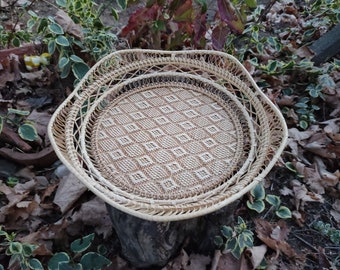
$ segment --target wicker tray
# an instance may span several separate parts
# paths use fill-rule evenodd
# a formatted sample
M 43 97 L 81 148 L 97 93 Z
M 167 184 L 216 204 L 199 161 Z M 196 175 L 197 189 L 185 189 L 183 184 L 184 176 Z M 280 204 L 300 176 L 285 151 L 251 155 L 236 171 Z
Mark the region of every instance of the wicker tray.
M 159 221 L 170 221 L 190 218 L 206 214 L 222 207 L 240 197 L 261 181 L 277 160 L 285 145 L 287 137 L 287 131 L 284 120 L 279 111 L 258 88 L 251 77 L 237 60 L 227 54 L 210 51 L 192 51 L 170 52 L 146 50 L 124 50 L 109 55 L 96 64 L 67 99 L 58 109 L 53 116 L 49 127 L 49 135 L 58 156 L 79 179 L 91 190 L 108 203 L 121 210 L 144 219 Z

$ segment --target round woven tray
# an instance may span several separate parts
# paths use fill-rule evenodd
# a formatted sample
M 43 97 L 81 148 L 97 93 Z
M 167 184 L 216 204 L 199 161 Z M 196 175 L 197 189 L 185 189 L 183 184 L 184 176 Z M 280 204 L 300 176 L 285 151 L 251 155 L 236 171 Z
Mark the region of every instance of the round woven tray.
M 276 162 L 286 143 L 287 131 L 283 117 L 277 109 L 258 88 L 251 77 L 239 62 L 228 54 L 210 51 L 192 51 L 170 52 L 137 49 L 116 52 L 106 57 L 96 64 L 54 114 L 49 125 L 49 135 L 58 156 L 79 179 L 91 190 L 108 203 L 121 210 L 144 219 L 159 221 L 169 221 L 185 219 L 203 215 L 221 208 L 246 193 L 264 177 Z

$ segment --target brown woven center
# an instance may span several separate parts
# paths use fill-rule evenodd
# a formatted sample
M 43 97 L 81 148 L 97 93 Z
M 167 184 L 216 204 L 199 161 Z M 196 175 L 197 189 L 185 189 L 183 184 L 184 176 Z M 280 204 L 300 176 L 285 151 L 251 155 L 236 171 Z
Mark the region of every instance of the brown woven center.
M 100 112 L 92 131 L 92 148 L 95 161 L 102 176 L 116 187 L 133 194 L 140 195 L 156 199 L 176 199 L 195 196 L 218 186 L 232 176 L 242 163 L 244 139 L 239 112 L 225 103 L 221 103 L 221 99 L 192 86 L 182 86 L 165 84 L 140 89 L 122 95 Z

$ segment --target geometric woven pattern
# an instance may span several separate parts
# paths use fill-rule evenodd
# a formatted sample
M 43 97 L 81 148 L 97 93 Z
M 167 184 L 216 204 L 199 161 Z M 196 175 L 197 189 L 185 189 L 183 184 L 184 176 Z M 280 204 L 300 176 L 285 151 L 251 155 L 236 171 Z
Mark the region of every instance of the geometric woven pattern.
M 109 204 L 121 210 L 144 219 L 159 221 L 168 221 L 185 219 L 209 213 L 222 207 L 243 195 L 261 180 L 269 171 L 277 160 L 285 145 L 287 137 L 287 128 L 280 112 L 261 91 L 241 64 L 229 54 L 211 51 L 191 51 L 171 52 L 135 49 L 119 51 L 107 56 L 94 66 L 54 114 L 49 125 L 49 133 L 52 144 L 60 160 L 90 189 Z

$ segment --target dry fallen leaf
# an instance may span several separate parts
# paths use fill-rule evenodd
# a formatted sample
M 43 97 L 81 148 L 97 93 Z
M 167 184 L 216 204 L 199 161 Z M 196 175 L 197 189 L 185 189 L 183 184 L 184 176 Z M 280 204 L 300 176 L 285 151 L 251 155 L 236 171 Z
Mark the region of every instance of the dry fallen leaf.
M 285 241 L 288 235 L 289 231 L 286 223 L 282 220 L 275 224 L 275 223 L 272 224 L 265 220 L 259 219 L 255 220 L 256 231 L 258 238 L 265 244 L 276 252 L 276 258 L 280 253 L 284 253 L 287 256 L 291 258 L 298 258 L 299 256 L 291 246 Z
M 161 269 L 164 270 L 169 270 L 186 269 L 183 267 L 186 267 L 189 263 L 189 257 L 185 250 L 183 249 L 181 249 L 180 254 L 166 265 L 166 266 Z
M 73 205 L 79 198 L 87 189 L 86 187 L 83 183 L 78 180 L 74 174 L 71 173 L 61 179 L 53 201 L 56 205 L 58 205 L 62 213 L 64 213 L 70 209 Z
M 338 199 L 337 201 L 336 199 L 332 206 L 334 208 L 330 211 L 332 215 L 336 221 L 337 222 L 340 224 L 340 200 Z
M 82 39 L 84 38 L 82 29 L 80 25 L 74 23 L 74 21 L 69 17 L 67 13 L 62 10 L 59 9 L 56 14 L 55 19 L 58 24 L 60 24 L 64 31 L 65 32 L 78 38 L 78 39 Z
M 316 202 L 323 203 L 324 201 L 323 197 L 321 195 L 308 191 L 308 190 L 305 185 L 304 185 L 300 182 L 298 180 L 294 180 L 290 183 L 292 184 L 292 188 L 294 195 L 295 206 L 297 210 L 304 209 L 305 202 Z
M 262 262 L 267 251 L 267 246 L 265 245 L 262 245 L 258 246 L 254 246 L 245 250 L 245 255 L 247 259 L 251 262 L 252 268 L 252 269 L 256 269 L 261 263 Z
M 200 254 L 191 254 L 189 258 L 190 263 L 189 264 L 188 266 L 184 267 L 184 270 L 205 270 L 210 263 L 211 262 L 211 258 L 209 256 L 205 256 Z
M 94 227 L 95 232 L 99 235 L 103 235 L 104 240 L 105 239 L 112 234 L 112 224 L 109 216 L 107 210 L 105 202 L 96 196 L 91 200 L 82 204 L 79 210 L 72 215 L 71 218 L 74 223 L 79 222 L 83 224 L 89 225 Z

